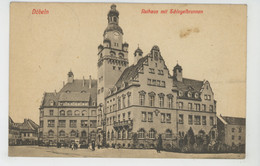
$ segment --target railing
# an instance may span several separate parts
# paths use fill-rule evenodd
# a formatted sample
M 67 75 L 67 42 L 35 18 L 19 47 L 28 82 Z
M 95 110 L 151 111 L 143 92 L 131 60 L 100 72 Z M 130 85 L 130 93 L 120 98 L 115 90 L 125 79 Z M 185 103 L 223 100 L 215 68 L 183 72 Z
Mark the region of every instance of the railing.
M 126 120 L 124 121 L 114 122 L 114 127 L 115 129 L 119 129 L 120 127 L 120 129 L 125 128 L 127 129 L 132 128 L 133 124 L 133 120 Z

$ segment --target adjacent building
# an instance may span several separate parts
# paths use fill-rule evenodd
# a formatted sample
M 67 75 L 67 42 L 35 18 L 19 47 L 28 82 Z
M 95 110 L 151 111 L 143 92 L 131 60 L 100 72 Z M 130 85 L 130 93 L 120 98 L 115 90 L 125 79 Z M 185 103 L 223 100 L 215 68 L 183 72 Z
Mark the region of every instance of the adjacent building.
M 45 93 L 44 94 L 41 106 L 40 107 L 40 121 L 39 136 L 39 140 L 42 144 L 53 145 L 59 142 L 63 144 L 69 144 L 73 142 L 84 144 L 96 139 L 96 130 L 97 124 L 96 120 L 97 114 L 97 80 L 93 80 L 90 75 L 89 80 L 83 79 L 74 79 L 74 75 L 71 70 L 68 74 L 68 79 L 67 83 L 63 86 L 59 92 Z
M 15 123 L 9 116 L 9 145 L 34 145 L 38 144 L 38 130 L 39 126 L 33 121 L 30 119 L 24 119 L 24 122 L 22 123 Z
M 232 146 L 237 145 L 235 146 L 241 145 L 245 145 L 245 138 L 246 134 L 245 132 L 246 128 L 245 125 L 246 121 L 245 118 L 231 117 L 219 115 L 217 119 L 217 126 L 219 134 L 219 138 L 221 142 L 227 145 Z

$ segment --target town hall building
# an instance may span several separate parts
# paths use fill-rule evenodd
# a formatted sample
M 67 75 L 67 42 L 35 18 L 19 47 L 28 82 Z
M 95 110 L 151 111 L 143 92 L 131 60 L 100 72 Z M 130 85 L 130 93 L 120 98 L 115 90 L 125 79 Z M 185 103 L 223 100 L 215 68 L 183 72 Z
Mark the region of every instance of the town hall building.
M 74 80 L 72 71 L 68 73 L 68 83 L 57 93 L 45 93 L 41 107 L 40 126 L 41 138 L 46 141 L 57 141 L 62 140 L 75 141 L 77 137 L 81 141 L 88 142 L 95 139 L 96 143 L 100 145 L 115 146 L 130 148 L 134 147 L 139 148 L 152 148 L 156 146 L 156 141 L 160 135 L 164 143 L 177 146 L 179 139 L 183 138 L 191 127 L 196 135 L 202 131 L 210 136 L 210 140 L 215 140 L 217 136 L 216 127 L 216 102 L 214 99 L 214 94 L 209 82 L 185 78 L 183 68 L 178 64 L 171 70 L 166 65 L 158 45 L 151 46 L 150 52 L 144 53 L 139 47 L 135 50 L 134 55 L 128 55 L 128 50 L 129 44 L 122 39 L 124 35 L 123 30 L 119 25 L 119 13 L 113 3 L 107 16 L 108 24 L 103 35 L 103 43 L 98 46 L 97 80 Z M 134 64 L 129 64 L 128 56 L 134 56 Z M 81 126 L 86 123 L 87 128 Z M 73 123 L 77 127 L 70 127 Z M 66 126 L 61 128 L 62 124 Z

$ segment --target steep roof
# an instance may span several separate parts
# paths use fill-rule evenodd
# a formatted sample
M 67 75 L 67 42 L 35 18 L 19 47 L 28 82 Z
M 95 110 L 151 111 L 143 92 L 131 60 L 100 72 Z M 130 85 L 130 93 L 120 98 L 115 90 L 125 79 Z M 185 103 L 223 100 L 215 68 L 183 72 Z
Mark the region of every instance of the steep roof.
M 141 68 L 144 62 L 148 59 L 148 55 L 147 55 L 143 57 L 139 59 L 139 60 L 135 66 L 134 64 L 125 69 L 116 83 L 115 86 L 119 88 L 121 86 L 123 82 L 127 83 L 138 74 L 139 69 Z
M 246 119 L 245 118 L 233 117 L 226 116 L 222 116 L 222 117 L 226 122 L 227 124 L 234 125 L 245 125 L 246 121 Z
M 74 79 L 72 83 L 68 83 L 64 85 L 60 91 L 56 93 L 57 92 L 45 93 L 44 95 L 42 103 L 42 106 L 51 106 L 51 102 L 53 102 L 53 105 L 55 105 L 59 102 L 57 101 L 91 101 L 89 100 L 96 101 L 97 99 L 97 80 L 92 79 L 91 82 L 91 88 L 89 88 L 90 80 L 82 79 Z
M 24 119 L 24 122 L 22 123 L 14 123 L 14 122 L 9 125 L 9 128 L 12 129 L 16 129 L 21 131 L 21 132 L 25 131 L 23 132 L 36 132 L 38 130 L 39 126 L 40 125 L 38 125 L 33 121 L 30 119 Z
M 181 90 L 185 92 L 186 91 L 196 92 L 200 92 L 201 89 L 204 83 L 203 81 L 195 80 L 191 79 L 183 78 L 183 81 L 182 82 L 175 80 L 174 79 L 173 84 L 177 86 L 178 90 Z

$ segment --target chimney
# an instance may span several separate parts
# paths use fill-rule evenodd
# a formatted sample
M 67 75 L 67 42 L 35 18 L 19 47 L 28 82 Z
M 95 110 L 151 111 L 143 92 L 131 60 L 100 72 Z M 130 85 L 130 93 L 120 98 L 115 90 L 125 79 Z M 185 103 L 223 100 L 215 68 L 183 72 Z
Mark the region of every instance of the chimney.
M 182 82 L 183 77 L 182 76 L 182 67 L 177 63 L 178 64 L 174 67 L 173 72 L 173 76 L 177 81 Z
M 70 69 L 70 72 L 68 72 L 68 83 L 73 83 L 74 79 L 74 75 L 72 71 Z
M 65 81 L 63 81 L 63 86 L 65 86 Z
M 91 86 L 92 82 L 91 75 L 89 75 L 89 89 L 90 89 L 93 87 Z
M 83 88 L 85 85 L 85 80 L 83 75 Z
M 56 88 L 54 92 L 55 96 L 57 95 Z

